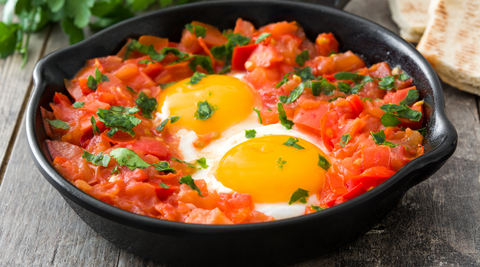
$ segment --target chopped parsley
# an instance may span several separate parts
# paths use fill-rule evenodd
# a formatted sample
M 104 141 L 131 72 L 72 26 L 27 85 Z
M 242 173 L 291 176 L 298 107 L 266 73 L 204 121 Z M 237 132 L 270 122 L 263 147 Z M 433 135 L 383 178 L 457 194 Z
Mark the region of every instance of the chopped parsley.
M 288 72 L 290 73 L 286 73 L 283 77 L 281 81 L 275 85 L 275 89 L 276 88 L 282 87 L 281 86 L 289 81 L 288 76 L 292 73 Z
M 174 161 L 181 163 L 183 163 L 187 165 L 188 167 L 196 169 L 198 168 L 196 166 L 192 164 L 177 158 L 173 157 L 171 157 L 171 160 Z
M 321 208 L 320 206 L 311 205 L 311 208 L 316 211 L 320 211 L 324 209 L 325 208 Z
M 416 110 L 410 109 L 409 107 L 400 105 L 392 104 L 386 104 L 379 107 L 386 113 L 382 115 L 381 120 L 382 124 L 386 127 L 396 126 L 402 122 L 396 118 L 405 118 L 414 121 L 419 122 L 422 116 L 422 113 Z
M 112 176 L 114 174 L 118 174 L 119 173 L 118 166 L 117 164 L 112 170 L 111 172 Z
M 99 120 L 103 122 L 107 128 L 111 128 L 107 134 L 110 138 L 119 130 L 127 133 L 131 135 L 132 137 L 135 136 L 135 132 L 132 129 L 142 121 L 133 115 L 133 114 L 139 111 L 138 107 L 131 107 L 133 108 L 118 106 L 111 106 L 110 109 L 98 109 L 97 113 Z
M 145 59 L 146 60 L 141 60 L 137 62 L 140 64 L 144 64 L 155 63 L 155 62 L 151 60 Z
M 207 77 L 207 75 L 203 73 L 195 72 L 187 83 L 184 84 L 189 85 L 195 85 L 199 83 L 203 78 Z
M 139 94 L 137 92 L 133 90 L 134 89 L 128 86 L 126 86 L 126 89 L 135 94 Z
M 402 105 L 408 106 L 414 104 L 417 100 L 419 98 L 419 94 L 417 90 L 413 89 L 410 89 L 407 94 L 407 95 L 404 100 L 400 101 L 399 104 Z
M 135 102 L 140 108 L 142 112 L 142 115 L 146 118 L 151 119 L 153 118 L 152 113 L 152 112 L 156 110 L 157 106 L 157 102 L 155 98 L 153 97 L 148 97 L 142 90 L 138 95 L 138 97 Z
M 375 142 L 376 145 L 386 145 L 390 147 L 394 147 L 397 146 L 397 145 L 389 141 L 386 141 L 385 139 L 385 135 L 384 130 L 382 130 L 377 133 L 370 132 L 372 137 Z
M 256 137 L 256 132 L 253 128 L 252 130 L 245 130 L 245 136 L 247 139 L 251 139 Z
M 206 158 L 204 157 L 201 158 L 196 160 L 196 164 L 197 162 L 201 168 L 206 169 L 209 167 L 209 166 L 206 161 Z
M 180 119 L 182 117 L 178 116 L 173 116 L 169 117 L 163 121 L 160 125 L 156 127 L 156 130 L 160 132 L 163 131 L 164 128 L 168 122 L 169 120 L 172 123 L 174 123 Z
M 113 149 L 110 153 L 110 156 L 114 158 L 119 164 L 121 166 L 126 166 L 131 170 L 133 170 L 137 168 L 144 169 L 150 166 L 152 166 L 143 160 L 132 150 L 125 148 L 115 148 L 117 149 Z
M 82 159 L 83 158 L 95 165 L 100 166 L 107 167 L 109 163 L 111 158 L 110 157 L 108 154 L 104 154 L 103 156 L 103 152 L 101 152 L 96 155 L 90 153 L 86 150 L 84 150 L 82 155 Z
M 190 33 L 195 34 L 197 38 L 200 37 L 205 38 L 206 34 L 206 28 L 202 26 L 198 25 L 186 24 L 185 27 Z
M 324 95 L 328 96 L 332 95 L 336 88 L 334 84 L 327 82 L 329 81 L 325 78 L 322 78 L 320 82 L 320 89 L 319 91 L 314 93 L 314 89 L 313 89 L 315 82 L 312 82 L 312 93 L 316 96 L 320 95 L 320 92 L 323 92 Z M 318 93 L 318 95 L 315 94 Z
M 261 42 L 265 39 L 271 35 L 271 33 L 262 33 L 262 35 L 261 33 L 255 42 L 255 44 L 257 44 Z
M 100 134 L 101 134 L 101 133 L 97 125 L 96 126 L 96 122 L 94 116 L 91 116 L 91 120 L 90 120 L 92 124 L 92 136 L 94 136 L 96 131 L 97 132 Z
M 304 83 L 300 83 L 295 89 L 291 91 L 288 97 L 284 95 L 280 96 L 279 99 L 281 103 L 288 104 L 294 102 L 303 92 L 305 88 L 305 84 Z
M 198 194 L 203 197 L 200 190 L 196 185 L 191 175 L 186 175 L 188 176 L 181 177 L 179 180 L 179 184 L 184 184 L 188 185 L 191 189 L 197 191 Z
M 390 113 L 386 113 L 381 116 L 381 122 L 383 126 L 388 127 L 394 127 L 401 123 L 401 122 L 394 114 Z
M 350 133 L 349 133 L 342 135 L 340 142 L 339 142 L 341 147 L 345 147 L 348 143 L 351 138 L 351 137 Z
M 292 129 L 293 125 L 294 125 L 293 121 L 289 120 L 287 117 L 284 109 L 282 103 L 278 102 L 280 103 L 277 103 L 277 107 L 279 119 L 282 125 L 288 130 Z
M 165 189 L 169 189 L 170 187 L 164 183 L 160 182 L 159 185 L 160 186 Z
M 215 59 L 225 61 L 224 66 L 220 73 L 225 73 L 230 71 L 231 65 L 231 61 L 233 53 L 234 48 L 238 45 L 239 46 L 245 46 L 250 42 L 250 38 L 237 33 L 227 33 L 226 36 L 228 40 L 226 44 L 219 46 L 215 46 L 211 48 L 211 53 Z
M 169 163 L 166 161 L 160 161 L 152 165 L 157 171 L 167 173 L 174 173 L 172 174 L 178 173 L 174 169 L 170 167 Z
M 404 73 L 401 73 L 398 78 L 398 80 L 403 81 L 405 81 L 411 78 L 410 76 Z
M 303 147 L 296 143 L 300 141 L 299 140 L 298 138 L 289 137 L 287 141 L 283 143 L 283 145 L 288 146 L 290 146 L 300 150 L 301 149 L 306 149 Z
M 307 202 L 306 198 L 309 197 L 309 191 L 299 188 L 291 195 L 291 196 L 290 200 L 288 204 L 290 205 L 298 201 L 304 204 L 308 203 Z
M 84 106 L 85 104 L 85 102 L 75 102 L 73 105 L 74 108 L 80 108 Z
M 158 85 L 160 86 L 162 90 L 167 88 L 177 83 L 178 82 L 171 82 L 167 83 L 163 83 Z
M 427 133 L 426 130 L 426 128 L 421 128 L 417 130 L 420 134 L 423 134 L 421 135 L 425 137 Z
M 304 81 L 315 80 L 316 78 L 313 74 L 313 70 L 311 67 L 307 66 L 303 68 L 294 67 L 294 74 L 300 77 L 302 81 Z
M 303 67 L 306 61 L 310 59 L 309 52 L 308 50 L 305 50 L 296 56 L 296 60 L 295 60 L 297 64 L 301 67 Z
M 189 64 L 190 69 L 195 72 L 196 72 L 197 68 L 198 65 L 202 67 L 203 69 L 207 71 L 208 74 L 213 74 L 216 72 L 213 70 L 211 58 L 207 56 L 197 55 L 195 55 Z
M 68 123 L 61 120 L 52 120 L 46 119 L 47 122 L 54 127 L 58 129 L 70 129 L 70 127 Z
M 327 171 L 328 171 L 328 170 L 331 166 L 331 165 L 328 160 L 324 157 L 322 155 L 318 154 L 319 160 L 317 164 L 322 168 Z
M 92 90 L 96 90 L 99 83 L 104 82 L 108 82 L 109 80 L 108 76 L 103 74 L 96 68 L 94 73 L 95 77 L 94 77 L 91 75 L 90 74 L 87 80 L 87 87 L 91 89 Z
M 371 77 L 348 72 L 339 72 L 334 75 L 334 77 L 335 79 L 340 80 L 348 80 L 353 82 L 357 84 L 363 81 L 364 81 L 368 82 L 373 81 Z
M 276 163 L 277 169 L 283 170 L 283 166 L 288 162 L 284 160 L 281 157 L 277 159 Z
M 390 91 L 389 90 L 395 89 L 395 80 L 393 76 L 386 76 L 382 78 L 381 78 L 378 84 L 379 84 L 378 88 L 381 89 L 386 90 Z
M 211 117 L 216 110 L 218 110 L 218 108 L 212 105 L 206 100 L 202 102 L 200 100 L 197 104 L 197 109 L 194 114 L 194 117 L 197 119 L 204 121 Z
M 149 55 L 152 59 L 159 62 L 163 60 L 168 53 L 172 54 L 178 57 L 179 59 L 184 60 L 189 57 L 188 53 L 181 52 L 181 51 L 177 49 L 172 47 L 168 47 L 164 48 L 158 53 L 153 46 L 154 45 L 147 46 L 140 43 L 136 40 L 132 40 L 127 44 L 125 53 L 123 58 L 124 60 L 128 59 L 128 58 L 132 51 L 137 51 L 143 54 Z
M 259 120 L 260 124 L 264 124 L 263 123 L 260 113 L 260 110 L 254 107 L 252 109 L 256 112 Z
M 348 94 L 350 93 L 352 89 L 350 85 L 351 84 L 349 84 L 345 82 L 338 82 L 337 85 L 340 92 L 345 92 L 343 93 Z

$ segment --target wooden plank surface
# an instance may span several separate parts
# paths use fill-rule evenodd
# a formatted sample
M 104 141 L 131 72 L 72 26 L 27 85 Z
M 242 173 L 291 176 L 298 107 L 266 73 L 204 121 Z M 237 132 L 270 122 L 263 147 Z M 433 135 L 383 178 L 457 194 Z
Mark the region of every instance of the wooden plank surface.
M 32 76 L 31 74 L 36 63 L 41 57 L 43 52 L 45 40 L 47 39 L 49 32 L 49 26 L 47 28 L 38 33 L 32 34 L 30 39 L 29 56 L 29 60 L 22 70 L 20 67 L 23 61 L 21 54 L 15 54 L 5 59 L 0 59 L 0 126 L 0 162 L 2 162 L 0 169 L 0 183 L 1 183 L 3 175 L 12 147 L 11 145 L 15 139 L 24 110 L 26 103 L 32 84 Z M 0 8 L 0 19 L 2 18 L 3 8 L 3 4 Z
M 426 181 L 411 189 L 393 211 L 377 226 L 355 242 L 329 255 L 307 262 L 297 264 L 296 266 L 469 266 L 478 266 L 480 262 L 480 234 L 479 187 L 480 167 L 477 162 L 480 152 L 480 127 L 476 97 L 444 84 L 447 114 L 452 120 L 459 134 L 458 148 L 454 155 L 439 172 Z M 21 124 L 0 189 L 0 254 L 0 266 L 160 266 L 115 247 L 86 226 L 68 206 L 57 191 L 44 179 L 35 167 L 29 155 L 23 124 Z M 372 19 L 394 30 L 398 30 L 390 19 L 385 0 L 354 0 L 345 8 L 349 11 Z M 61 33 L 59 28 L 55 28 L 46 46 L 46 53 L 67 45 L 66 39 Z M 0 81 L 7 79 L 2 76 Z

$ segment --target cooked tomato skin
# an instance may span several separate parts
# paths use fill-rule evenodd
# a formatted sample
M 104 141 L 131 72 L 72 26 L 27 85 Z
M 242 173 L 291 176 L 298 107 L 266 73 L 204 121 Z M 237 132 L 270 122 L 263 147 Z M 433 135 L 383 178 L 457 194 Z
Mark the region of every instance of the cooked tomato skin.
M 161 120 L 144 118 L 139 112 L 133 116 L 143 121 L 134 128 L 135 136 L 119 131 L 110 137 L 108 127 L 98 119 L 97 109 L 108 109 L 113 106 L 134 107 L 140 91 L 157 100 L 165 83 L 175 82 L 192 76 L 195 71 L 207 73 L 203 66 L 191 69 L 192 56 L 180 61 L 175 54 L 168 54 L 159 63 L 147 55 L 134 50 L 125 58 L 126 46 L 114 56 L 90 59 L 73 79 L 65 82 L 65 87 L 74 101 L 60 93 L 56 93 L 50 105 L 51 110 L 41 109 L 45 129 L 48 136 L 47 147 L 53 159 L 53 166 L 67 179 L 83 191 L 102 201 L 128 211 L 165 220 L 207 224 L 238 224 L 271 221 L 273 218 L 255 210 L 251 195 L 236 193 L 220 193 L 208 189 L 206 181 L 199 179 L 194 180 L 195 188 L 178 181 L 195 171 L 184 163 L 173 161 L 172 157 L 181 158 L 177 138 L 166 130 L 160 132 L 155 129 Z M 231 66 L 234 71 L 246 71 L 243 80 L 250 85 L 261 102 L 260 114 L 264 125 L 279 123 L 277 107 L 280 96 L 288 96 L 303 82 L 298 70 L 310 68 L 317 80 L 326 81 L 336 88 L 342 83 L 354 88 L 358 83 L 348 80 L 337 80 L 335 74 L 341 72 L 351 72 L 370 77 L 356 94 L 337 90 L 318 93 L 307 87 L 295 101 L 284 106 L 287 119 L 294 121 L 294 130 L 308 134 L 322 146 L 332 164 L 325 177 L 325 185 L 315 192 L 322 208 L 328 208 L 352 199 L 374 188 L 392 176 L 406 164 L 424 153 L 423 137 L 417 130 L 422 127 L 422 118 L 418 121 L 400 118 L 401 123 L 394 127 L 383 127 L 381 119 L 385 112 L 380 108 L 385 104 L 400 104 L 414 87 L 412 77 L 400 82 L 398 68 L 393 71 L 385 61 L 368 67 L 360 56 L 350 51 L 340 52 L 338 42 L 332 33 L 320 33 L 313 43 L 306 38 L 303 29 L 295 22 L 277 22 L 255 29 L 252 23 L 239 18 L 232 32 L 251 38 L 247 44 L 233 47 Z M 228 63 L 213 56 L 214 47 L 226 45 L 228 39 L 218 28 L 194 20 L 191 25 L 205 27 L 205 37 L 184 29 L 179 43 L 163 38 L 145 35 L 139 38 L 138 42 L 159 52 L 166 47 L 175 48 L 184 53 L 208 57 L 217 73 Z M 128 148 L 150 165 L 165 161 L 176 171 L 160 171 L 153 166 L 131 169 L 111 159 L 107 166 L 93 164 L 82 157 L 84 151 L 94 154 L 108 154 L 115 148 Z M 89 76 L 94 76 L 97 69 L 109 79 L 99 83 L 96 88 L 89 88 Z M 194 146 L 202 149 L 218 136 L 207 134 L 199 137 Z M 380 81 L 387 76 L 394 77 L 394 87 L 387 90 L 379 87 Z M 63 120 L 69 125 L 69 129 L 57 129 L 45 120 Z M 371 134 L 384 131 L 386 144 L 376 144 Z M 407 107 L 423 114 L 423 101 L 418 101 Z M 301 51 L 308 51 L 308 59 L 302 63 L 296 60 Z M 305 214 L 317 212 L 308 205 L 305 209 Z M 73 102 L 84 102 L 82 107 L 75 108 Z M 259 41 L 262 34 L 267 37 Z M 95 125 L 99 131 L 93 131 Z M 279 84 L 286 77 L 286 82 Z

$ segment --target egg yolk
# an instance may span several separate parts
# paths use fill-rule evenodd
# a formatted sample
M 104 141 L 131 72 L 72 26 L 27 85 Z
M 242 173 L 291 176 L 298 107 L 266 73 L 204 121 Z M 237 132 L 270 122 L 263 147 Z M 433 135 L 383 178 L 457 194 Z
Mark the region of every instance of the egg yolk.
M 196 85 L 188 85 L 190 78 L 181 81 L 165 89 L 160 96 L 158 100 L 159 105 L 157 111 L 161 112 L 164 105 L 168 106 L 171 116 L 182 116 L 177 122 L 168 125 L 171 131 L 175 132 L 183 128 L 194 131 L 198 134 L 204 134 L 214 132 L 220 133 L 235 124 L 243 120 L 251 114 L 254 101 L 253 93 L 249 86 L 238 79 L 234 77 L 223 75 L 209 75 L 203 78 Z M 198 103 L 206 101 L 213 107 L 214 112 L 209 118 L 202 120 L 195 117 L 195 113 L 198 109 Z
M 324 178 L 326 171 L 318 165 L 319 158 L 319 154 L 325 158 L 325 155 L 318 147 L 300 138 L 297 144 L 305 148 L 301 149 L 284 145 L 290 136 L 282 135 L 276 135 L 274 136 L 266 136 L 254 138 L 244 142 L 232 148 L 224 155 L 219 164 L 216 173 L 216 178 L 225 186 L 239 193 L 247 193 L 251 195 L 254 202 L 259 203 L 266 203 L 285 202 L 289 201 L 293 193 L 299 188 L 309 191 L 309 195 L 315 194 L 324 184 Z

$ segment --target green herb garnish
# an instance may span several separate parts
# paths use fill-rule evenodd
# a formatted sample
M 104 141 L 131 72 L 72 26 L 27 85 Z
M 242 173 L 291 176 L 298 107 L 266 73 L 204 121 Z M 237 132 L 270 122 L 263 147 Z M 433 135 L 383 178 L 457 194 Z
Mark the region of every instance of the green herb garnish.
M 271 35 L 271 33 L 262 33 L 262 35 L 261 33 L 255 42 L 255 44 L 257 44 L 263 41 L 263 40 Z
M 205 101 L 201 102 L 200 100 L 197 104 L 197 109 L 194 114 L 194 117 L 197 119 L 204 121 L 212 116 L 215 111 L 219 109 L 207 102 L 209 101 L 205 100 Z
M 296 56 L 296 60 L 295 60 L 297 64 L 301 67 L 303 67 L 306 61 L 310 59 L 309 52 L 308 50 L 305 50 Z
M 317 164 L 322 168 L 327 171 L 328 171 L 328 170 L 331 166 L 331 165 L 328 160 L 324 157 L 322 155 L 318 154 L 319 160 Z
M 282 103 L 278 102 L 280 103 L 277 103 L 277 108 L 279 119 L 281 123 L 287 130 L 292 129 L 293 125 L 294 125 L 293 121 L 289 120 L 287 117 L 284 109 Z
M 300 150 L 300 149 L 304 149 L 305 148 L 301 146 L 296 143 L 300 141 L 299 140 L 298 138 L 289 137 L 287 141 L 283 143 L 283 145 L 288 146 L 290 146 Z
M 187 85 L 195 85 L 199 83 L 203 78 L 207 77 L 207 75 L 203 73 L 195 72 L 191 78 L 190 78 L 189 82 L 185 83 Z
M 372 137 L 375 142 L 375 144 L 380 145 L 386 145 L 390 147 L 394 147 L 397 146 L 397 145 L 389 141 L 386 141 L 385 139 L 385 135 L 384 130 L 382 130 L 377 133 L 370 132 Z
M 141 110 L 137 107 L 131 107 L 133 108 L 118 106 L 111 106 L 110 109 L 98 109 L 97 113 L 99 120 L 103 122 L 107 128 L 111 128 L 107 135 L 111 137 L 119 130 L 127 133 L 131 135 L 132 137 L 135 136 L 135 132 L 132 129 L 142 121 L 133 115 L 133 114 Z
M 254 107 L 252 109 L 256 112 L 259 120 L 260 124 L 264 124 L 263 123 L 260 113 L 260 110 Z
M 103 156 L 103 152 L 101 152 L 96 155 L 92 154 L 85 150 L 84 150 L 82 155 L 82 159 L 83 158 L 95 165 L 100 166 L 107 167 L 109 163 L 111 158 L 110 157 L 108 154 L 104 154 Z
M 80 108 L 84 106 L 85 104 L 85 102 L 75 102 L 73 105 L 74 108 Z
M 281 158 L 278 158 L 276 162 L 277 166 L 278 169 L 283 170 L 283 166 L 288 162 L 284 160 L 280 157 Z
M 307 202 L 306 198 L 309 197 L 309 191 L 299 188 L 291 195 L 291 196 L 290 200 L 288 204 L 290 205 L 298 201 L 304 204 L 307 203 Z
M 191 175 L 186 175 L 188 176 L 181 177 L 179 180 L 179 184 L 184 184 L 188 185 L 191 189 L 197 191 L 198 194 L 203 197 L 200 190 L 196 185 L 194 182 L 193 177 L 192 179 Z
M 351 137 L 350 133 L 349 133 L 342 135 L 340 142 L 340 146 L 343 147 L 345 147 L 348 143 L 351 138 Z
M 256 132 L 253 128 L 252 130 L 245 130 L 245 136 L 247 139 L 251 139 L 256 137 Z
M 206 28 L 202 26 L 198 25 L 186 24 L 185 27 L 189 32 L 196 35 L 196 37 L 200 37 L 205 38 L 206 34 Z
M 143 160 L 132 150 L 125 148 L 115 148 L 117 149 L 113 149 L 110 153 L 110 156 L 114 158 L 119 164 L 121 166 L 126 166 L 131 170 L 133 170 L 137 168 L 142 169 L 144 169 L 152 165 L 147 163 Z
M 54 127 L 58 129 L 70 129 L 70 127 L 68 123 L 61 120 L 52 120 L 46 119 L 47 122 Z

